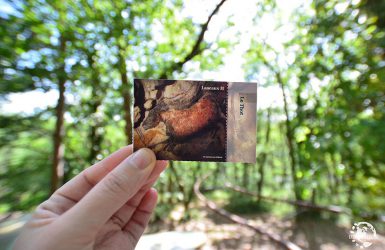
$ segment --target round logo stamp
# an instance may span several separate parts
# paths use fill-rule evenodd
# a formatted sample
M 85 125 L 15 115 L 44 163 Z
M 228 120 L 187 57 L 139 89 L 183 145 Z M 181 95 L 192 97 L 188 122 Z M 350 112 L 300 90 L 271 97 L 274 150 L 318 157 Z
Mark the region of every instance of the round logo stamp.
M 366 222 L 356 222 L 352 227 L 350 231 L 349 237 L 356 246 L 362 249 L 368 247 L 372 245 L 376 236 L 376 231 L 375 229 L 370 223 Z

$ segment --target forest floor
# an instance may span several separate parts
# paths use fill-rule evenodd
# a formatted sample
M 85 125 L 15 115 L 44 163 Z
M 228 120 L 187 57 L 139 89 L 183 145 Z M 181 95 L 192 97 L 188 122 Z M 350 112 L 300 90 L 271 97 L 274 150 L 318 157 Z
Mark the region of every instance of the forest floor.
M 165 219 L 161 222 L 151 223 L 149 228 L 146 231 L 146 236 L 142 238 L 145 241 L 149 241 L 148 235 L 157 234 L 163 232 L 176 232 L 183 236 L 186 231 L 187 233 L 196 232 L 205 236 L 199 249 L 202 250 L 244 250 L 259 249 L 263 250 L 278 249 L 282 249 L 279 245 L 275 244 L 265 236 L 256 233 L 252 230 L 238 224 L 232 222 L 208 209 L 201 202 L 194 202 L 191 208 L 192 219 L 185 222 L 179 222 L 184 214 L 182 206 L 177 206 L 170 214 L 169 218 Z M 361 249 L 354 245 L 348 237 L 350 228 L 348 225 L 338 225 L 335 219 L 324 219 L 310 215 L 298 216 L 296 220 L 293 215 L 282 217 L 267 211 L 255 214 L 241 215 L 246 218 L 253 224 L 267 231 L 278 234 L 285 239 L 293 242 L 304 249 L 319 250 L 330 250 L 339 249 L 343 250 L 352 249 Z M 12 220 L 0 223 L 0 250 L 10 249 L 11 243 L 18 234 L 22 225 L 29 218 L 28 214 L 17 213 Z M 365 249 L 374 250 L 381 250 L 385 249 L 385 238 L 379 235 L 378 242 Z M 180 237 L 179 242 L 181 247 L 189 245 L 188 239 L 196 240 L 198 239 L 189 237 Z M 158 247 L 152 249 L 173 249 L 170 247 L 159 246 L 157 242 Z M 162 245 L 166 238 L 158 237 L 162 241 L 159 245 Z M 147 249 L 151 248 L 138 248 L 137 250 Z M 166 242 L 167 246 L 170 246 L 170 242 Z M 176 243 L 179 239 L 173 239 Z M 187 249 L 185 248 L 173 248 L 176 249 Z
M 198 249 L 203 250 L 244 250 L 259 249 L 263 250 L 278 249 L 283 249 L 280 245 L 276 244 L 266 236 L 261 235 L 250 229 L 235 223 L 223 217 L 208 209 L 198 202 L 193 205 L 194 215 L 194 219 L 182 223 L 177 222 L 183 215 L 183 207 L 177 207 L 171 214 L 171 218 L 151 225 L 146 233 L 151 233 L 167 231 L 186 232 L 199 232 L 204 233 L 206 237 L 206 242 Z M 296 244 L 304 249 L 319 250 L 336 250 L 359 249 L 349 238 L 350 227 L 346 225 L 337 225 L 335 220 L 331 219 L 324 219 L 310 215 L 298 216 L 297 220 L 294 216 L 287 216 L 282 218 L 267 212 L 265 213 L 242 215 L 242 217 L 247 218 L 252 224 L 272 233 L 278 234 L 283 238 Z M 378 241 L 366 249 L 375 250 L 385 249 L 385 237 L 379 236 Z M 183 244 L 189 245 L 185 241 Z

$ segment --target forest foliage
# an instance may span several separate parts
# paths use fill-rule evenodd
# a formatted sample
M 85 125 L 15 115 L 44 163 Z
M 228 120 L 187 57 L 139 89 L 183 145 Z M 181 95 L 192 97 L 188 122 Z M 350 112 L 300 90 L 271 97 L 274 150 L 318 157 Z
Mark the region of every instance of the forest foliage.
M 211 22 L 229 0 L 218 1 L 208 12 L 206 21 L 200 24 L 179 15 L 185 5 L 182 0 L 101 1 L 74 0 L 62 1 L 44 1 L 21 0 L 5 2 L 13 11 L 0 12 L 0 104 L 6 102 L 10 94 L 37 91 L 57 93 L 57 105 L 28 114 L 0 111 L 0 212 L 23 210 L 29 210 L 46 198 L 51 192 L 87 167 L 131 141 L 132 78 L 174 78 L 183 79 L 189 74 L 188 63 L 196 63 L 201 71 L 212 71 L 224 63 L 223 59 L 243 37 L 236 37 L 237 42 L 218 36 L 214 43 L 205 39 Z M 160 195 L 159 218 L 165 216 L 174 204 L 182 204 L 187 211 L 194 198 L 193 185 L 196 179 L 212 171 L 206 187 L 219 187 L 228 181 L 267 196 L 305 201 L 322 205 L 338 205 L 350 208 L 358 216 L 366 213 L 377 219 L 385 213 L 385 3 L 380 0 L 367 0 L 337 1 L 315 0 L 297 9 L 291 19 L 294 28 L 280 48 L 273 47 L 266 36 L 253 37 L 244 58 L 245 81 L 260 79 L 259 88 L 278 87 L 284 105 L 258 109 L 257 149 L 257 161 L 256 165 L 242 164 L 183 162 L 172 162 L 157 184 Z M 278 30 L 282 21 L 275 0 L 255 1 L 259 7 L 254 19 L 254 25 L 258 25 L 265 14 L 276 16 Z M 221 25 L 224 30 L 238 26 L 229 19 Z

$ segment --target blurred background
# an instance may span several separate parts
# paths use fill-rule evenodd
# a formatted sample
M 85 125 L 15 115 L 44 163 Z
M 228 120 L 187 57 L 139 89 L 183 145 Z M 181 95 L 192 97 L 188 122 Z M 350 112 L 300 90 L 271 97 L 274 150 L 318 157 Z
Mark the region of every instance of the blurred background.
M 132 84 L 133 78 L 214 80 L 258 82 L 257 145 L 257 161 L 256 165 L 223 163 L 172 162 L 155 186 L 159 192 L 159 203 L 147 232 L 149 236 L 139 244 L 138 249 L 286 249 L 288 241 L 304 249 L 355 249 L 355 245 L 349 238 L 349 232 L 354 222 L 367 221 L 375 227 L 380 241 L 372 245 L 370 249 L 384 249 L 385 215 L 385 2 L 381 0 L 186 0 L 115 0 L 52 0 L 0 0 L 0 249 L 7 249 L 32 210 L 57 188 L 87 167 L 125 145 L 131 143 Z M 217 211 L 239 215 L 249 227 L 237 223 L 207 208 L 204 198 L 215 202 Z M 194 183 L 206 177 L 194 192 Z M 155 243 L 162 247 L 151 248 Z

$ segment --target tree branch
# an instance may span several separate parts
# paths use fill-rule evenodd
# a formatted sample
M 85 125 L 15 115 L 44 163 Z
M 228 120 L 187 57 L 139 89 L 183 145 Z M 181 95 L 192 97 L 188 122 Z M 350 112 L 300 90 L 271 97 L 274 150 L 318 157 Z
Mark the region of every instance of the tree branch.
M 167 76 L 173 72 L 182 68 L 184 64 L 192 59 L 197 55 L 203 52 L 204 49 L 200 48 L 204 38 L 205 34 L 208 29 L 208 26 L 213 16 L 218 12 L 221 7 L 226 1 L 227 0 L 221 0 L 221 1 L 212 12 L 205 23 L 201 25 L 201 30 L 197 40 L 196 41 L 189 54 L 188 54 L 180 61 L 175 63 L 170 67 L 165 69 L 165 71 L 161 74 L 160 78 L 163 79 L 163 78 L 167 78 Z

